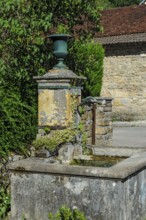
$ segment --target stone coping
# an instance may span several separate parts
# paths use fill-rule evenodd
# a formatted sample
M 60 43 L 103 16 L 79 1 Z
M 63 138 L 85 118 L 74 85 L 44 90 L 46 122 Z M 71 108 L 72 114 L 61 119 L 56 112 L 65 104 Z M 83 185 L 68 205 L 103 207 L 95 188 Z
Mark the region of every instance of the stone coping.
M 143 152 L 135 154 L 134 155 L 120 162 L 113 166 L 108 168 L 94 167 L 85 166 L 69 165 L 64 165 L 57 163 L 50 163 L 50 159 L 48 157 L 47 159 L 41 158 L 30 158 L 18 161 L 19 162 L 14 162 L 9 165 L 9 169 L 13 172 L 30 173 L 43 173 L 57 175 L 61 175 L 78 176 L 82 177 L 99 178 L 110 179 L 114 179 L 122 181 L 126 180 L 129 176 L 133 175 L 146 167 L 146 152 Z
M 61 79 L 77 79 L 86 80 L 86 77 L 76 75 L 74 72 L 68 69 L 52 69 L 50 70 L 45 74 L 42 76 L 34 76 L 33 79 L 38 80 L 49 80 L 56 79 L 54 80 L 58 79 L 56 80 Z
M 134 155 L 139 153 L 146 152 L 146 147 L 131 147 L 125 146 L 127 147 L 117 146 L 101 146 L 101 147 L 99 146 L 97 147 L 93 145 L 89 147 L 91 147 L 92 148 L 94 156 L 95 155 L 112 156 L 117 156 L 122 157 L 120 156 L 126 157 L 130 157 Z
M 95 97 L 90 96 L 86 97 L 86 98 L 82 100 L 82 104 L 87 103 L 99 103 L 105 101 L 110 101 L 110 103 L 113 99 L 114 98 L 104 97 Z
M 146 120 L 141 120 L 143 121 L 140 120 L 138 121 L 128 121 L 130 122 L 126 121 L 117 121 L 113 122 L 113 126 L 116 127 L 146 127 Z

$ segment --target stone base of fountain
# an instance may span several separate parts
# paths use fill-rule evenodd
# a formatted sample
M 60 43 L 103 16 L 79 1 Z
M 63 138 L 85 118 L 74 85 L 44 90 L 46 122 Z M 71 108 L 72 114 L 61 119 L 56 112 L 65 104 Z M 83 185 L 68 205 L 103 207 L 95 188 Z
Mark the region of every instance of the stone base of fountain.
M 100 155 L 127 157 L 129 157 L 108 168 L 87 166 L 83 166 L 62 164 L 58 161 L 53 160 L 50 158 L 31 158 L 12 163 L 10 167 L 11 173 L 12 213 L 11 220 L 20 220 L 24 214 L 26 219 L 37 220 L 43 219 L 44 220 L 48 220 L 48 212 L 56 212 L 61 205 L 65 205 L 72 208 L 76 207 L 85 213 L 86 218 L 89 220 L 98 220 L 96 219 L 105 220 L 133 220 L 131 219 L 141 220 L 146 217 L 146 154 L 145 149 L 140 148 L 136 149 L 130 148 L 124 148 L 108 147 L 108 150 L 103 148 L 96 148 L 96 153 L 98 150 Z

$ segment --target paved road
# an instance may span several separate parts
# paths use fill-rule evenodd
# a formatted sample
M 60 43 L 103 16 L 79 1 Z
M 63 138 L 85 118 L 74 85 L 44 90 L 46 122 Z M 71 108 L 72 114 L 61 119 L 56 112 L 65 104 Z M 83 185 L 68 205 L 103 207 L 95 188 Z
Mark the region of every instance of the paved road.
M 113 134 L 113 145 L 116 146 L 124 146 L 141 147 L 146 147 L 146 127 L 114 127 Z

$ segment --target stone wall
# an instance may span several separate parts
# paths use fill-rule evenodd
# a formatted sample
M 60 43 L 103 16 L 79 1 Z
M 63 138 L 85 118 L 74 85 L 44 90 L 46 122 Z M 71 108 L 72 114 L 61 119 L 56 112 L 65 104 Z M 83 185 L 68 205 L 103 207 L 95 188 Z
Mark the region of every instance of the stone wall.
M 103 84 L 101 94 L 103 96 L 109 97 L 113 97 L 113 118 L 117 120 L 146 120 L 146 44 L 139 43 L 141 44 L 120 44 L 108 46 L 105 47 L 106 52 L 106 56 L 104 60 L 104 71 Z
M 82 121 L 85 133 L 87 136 L 87 144 L 92 145 L 90 144 L 97 146 L 111 146 L 112 142 L 112 116 L 112 100 L 111 98 L 93 97 L 87 97 L 87 98 L 83 100 L 82 105 L 84 109 L 84 114 L 83 114 L 81 119 Z

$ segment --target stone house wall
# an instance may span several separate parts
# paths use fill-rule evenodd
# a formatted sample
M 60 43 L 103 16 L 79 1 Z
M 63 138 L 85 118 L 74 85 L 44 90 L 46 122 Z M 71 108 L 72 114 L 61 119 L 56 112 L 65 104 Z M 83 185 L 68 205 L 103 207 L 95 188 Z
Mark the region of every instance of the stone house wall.
M 146 43 L 141 43 L 135 44 L 137 43 L 130 44 L 116 44 L 106 46 L 105 49 L 106 55 L 104 61 L 104 73 L 102 90 L 101 92 L 101 96 L 112 97 L 113 99 L 113 118 L 117 120 L 146 120 Z

